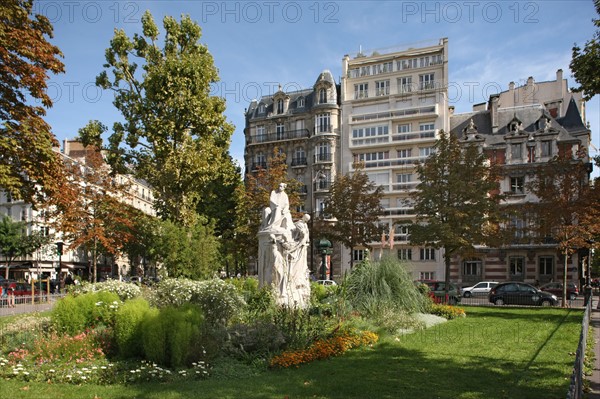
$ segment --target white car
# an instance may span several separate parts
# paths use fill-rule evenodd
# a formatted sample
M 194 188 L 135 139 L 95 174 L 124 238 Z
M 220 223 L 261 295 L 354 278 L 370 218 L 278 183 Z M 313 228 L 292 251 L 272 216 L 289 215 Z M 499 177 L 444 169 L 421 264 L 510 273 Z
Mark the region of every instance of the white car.
M 484 296 L 488 295 L 492 288 L 496 286 L 499 282 L 487 281 L 483 281 L 471 286 L 462 288 L 461 292 L 463 297 L 468 298 L 472 296 Z
M 321 285 L 330 286 L 334 286 L 338 284 L 335 281 L 331 280 L 317 280 L 316 283 Z

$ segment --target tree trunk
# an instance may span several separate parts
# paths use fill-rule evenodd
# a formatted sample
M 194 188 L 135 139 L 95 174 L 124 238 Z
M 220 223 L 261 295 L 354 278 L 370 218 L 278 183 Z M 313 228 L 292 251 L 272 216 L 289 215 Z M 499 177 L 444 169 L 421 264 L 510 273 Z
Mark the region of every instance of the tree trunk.
M 567 268 L 568 256 L 568 249 L 565 249 L 564 256 L 563 280 L 563 284 L 562 303 L 562 308 L 567 307 L 567 274 L 568 266 Z
M 96 283 L 97 277 L 97 239 L 98 238 L 94 237 L 93 260 L 93 264 L 92 269 L 93 276 L 91 280 L 94 283 Z
M 444 303 L 448 304 L 449 300 L 449 295 L 450 273 L 450 267 L 451 257 L 447 250 L 444 248 L 445 271 L 445 282 L 444 297 L 445 301 Z

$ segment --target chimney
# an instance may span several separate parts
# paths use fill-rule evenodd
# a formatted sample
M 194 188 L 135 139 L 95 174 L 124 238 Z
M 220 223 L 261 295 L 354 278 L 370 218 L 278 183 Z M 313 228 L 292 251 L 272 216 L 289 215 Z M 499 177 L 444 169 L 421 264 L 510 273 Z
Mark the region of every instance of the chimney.
M 509 84 L 509 97 L 508 97 L 512 102 L 512 106 L 516 106 L 517 100 L 516 96 L 517 96 L 514 89 L 515 89 L 515 82 L 513 81 L 512 80 Z
M 491 121 L 492 133 L 497 133 L 498 129 L 498 108 L 499 96 L 500 95 L 496 94 L 490 96 L 489 106 L 488 108 L 490 112 Z
M 563 71 L 562 69 L 558 69 L 556 73 L 556 80 L 558 88 L 558 93 L 560 93 L 560 98 L 564 100 L 562 101 L 561 105 L 561 108 L 566 101 L 567 82 L 563 82 Z M 560 111 L 560 115 L 562 115 L 562 108 Z

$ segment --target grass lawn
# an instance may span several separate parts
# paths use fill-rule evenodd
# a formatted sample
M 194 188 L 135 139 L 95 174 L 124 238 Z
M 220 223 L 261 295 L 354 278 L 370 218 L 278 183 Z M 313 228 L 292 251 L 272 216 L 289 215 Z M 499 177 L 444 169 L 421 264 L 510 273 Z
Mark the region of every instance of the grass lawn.
M 540 399 L 565 398 L 580 333 L 583 312 L 579 310 L 551 308 L 526 309 L 467 307 L 467 318 L 455 320 L 409 335 L 384 338 L 372 348 L 353 350 L 341 357 L 312 363 L 294 369 L 274 370 L 253 377 L 230 379 L 212 379 L 175 385 L 155 383 L 117 386 L 59 385 L 6 380 L 0 384 L 0 397 L 21 398 L 85 399 L 166 398 L 408 398 L 446 398 L 450 399 L 495 398 Z

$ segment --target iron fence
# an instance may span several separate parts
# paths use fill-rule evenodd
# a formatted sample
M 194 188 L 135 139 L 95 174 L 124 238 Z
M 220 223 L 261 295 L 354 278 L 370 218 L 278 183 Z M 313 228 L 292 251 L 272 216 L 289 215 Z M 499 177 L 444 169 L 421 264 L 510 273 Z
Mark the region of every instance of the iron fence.
M 587 339 L 590 322 L 592 305 L 592 297 L 590 297 L 586 305 L 582 325 L 582 329 L 580 334 L 579 343 L 576 353 L 576 357 L 574 362 L 573 371 L 570 380 L 570 384 L 566 399 L 579 399 L 583 398 L 584 376 L 584 360 L 586 352 Z

